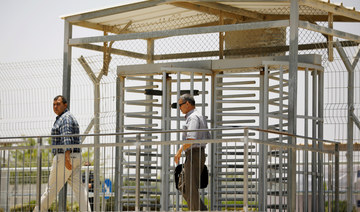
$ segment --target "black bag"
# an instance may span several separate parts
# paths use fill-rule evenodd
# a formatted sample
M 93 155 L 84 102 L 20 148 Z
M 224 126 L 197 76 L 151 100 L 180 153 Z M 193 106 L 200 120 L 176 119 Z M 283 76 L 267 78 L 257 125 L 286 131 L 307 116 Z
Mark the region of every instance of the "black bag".
M 206 165 L 205 164 L 201 174 L 200 183 L 200 189 L 203 189 L 207 187 L 209 178 L 208 175 L 208 169 Z M 174 173 L 176 186 L 176 189 L 179 190 L 178 186 L 179 182 L 180 173 L 181 173 L 183 168 L 183 164 L 179 164 L 175 169 Z

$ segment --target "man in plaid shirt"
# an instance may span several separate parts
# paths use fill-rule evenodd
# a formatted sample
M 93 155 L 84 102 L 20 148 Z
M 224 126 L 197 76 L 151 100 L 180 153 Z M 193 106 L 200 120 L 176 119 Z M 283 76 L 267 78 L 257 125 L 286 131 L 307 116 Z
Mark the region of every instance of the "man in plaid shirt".
M 72 188 L 78 203 L 79 203 L 80 211 L 91 211 L 88 199 L 87 190 L 81 179 L 81 152 L 80 148 L 56 148 L 52 150 L 54 156 L 50 173 L 48 186 L 47 187 L 41 198 L 40 211 L 47 211 L 59 192 L 67 181 Z M 79 126 L 77 121 L 67 108 L 67 101 L 64 96 L 59 95 L 54 98 L 53 105 L 53 109 L 57 116 L 50 135 L 64 135 L 79 134 Z M 52 145 L 69 145 L 80 144 L 80 140 L 78 136 L 72 137 L 52 137 Z M 33 211 L 38 211 L 38 207 L 37 205 Z

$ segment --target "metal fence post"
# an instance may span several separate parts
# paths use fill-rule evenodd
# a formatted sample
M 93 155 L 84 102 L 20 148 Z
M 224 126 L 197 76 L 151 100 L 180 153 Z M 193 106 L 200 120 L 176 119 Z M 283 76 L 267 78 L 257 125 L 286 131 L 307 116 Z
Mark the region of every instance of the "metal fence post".
M 123 147 L 116 147 L 115 166 L 115 181 L 114 185 L 115 197 L 115 208 L 114 206 L 115 211 L 122 211 L 123 209 L 122 204 L 121 206 L 123 192 L 122 191 L 123 181 L 121 176 L 123 172 L 122 162 L 123 160 Z M 123 132 L 124 114 L 124 77 L 119 77 L 118 75 L 116 82 L 116 131 L 117 133 L 121 133 Z M 116 143 L 120 143 L 123 142 L 123 135 L 116 135 Z
M 141 160 L 140 151 L 141 148 L 140 143 L 140 134 L 137 134 L 136 137 L 136 183 L 135 200 L 135 211 L 139 211 L 140 209 L 140 158 Z
M 42 138 L 38 138 L 37 151 L 37 178 L 36 195 L 36 200 L 38 208 L 38 211 L 42 210 L 41 209 L 41 175 L 42 169 L 41 171 L 42 166 L 41 161 L 42 163 L 42 156 L 40 146 L 41 148 L 42 142 Z
M 244 205 L 244 211 L 247 212 L 248 210 L 248 130 L 247 127 L 244 131 L 244 195 L 243 199 Z
M 335 212 L 338 212 L 339 210 L 339 143 L 336 143 L 335 146 Z
M 296 142 L 296 137 L 292 137 L 291 140 L 292 140 L 291 145 L 292 147 L 289 148 L 290 154 L 289 159 L 289 167 L 288 174 L 289 172 L 288 181 L 288 211 L 290 211 L 295 212 L 296 210 L 296 148 L 295 150 Z

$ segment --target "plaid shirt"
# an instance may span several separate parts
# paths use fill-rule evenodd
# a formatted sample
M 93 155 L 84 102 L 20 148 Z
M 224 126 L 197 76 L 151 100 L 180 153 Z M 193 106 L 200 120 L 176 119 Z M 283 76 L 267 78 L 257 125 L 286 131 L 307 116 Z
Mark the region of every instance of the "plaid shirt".
M 72 115 L 68 109 L 65 109 L 65 110 L 61 115 L 57 116 L 52 129 L 51 131 L 51 135 L 64 135 L 79 134 L 79 126 L 77 121 L 73 115 Z M 53 137 L 52 140 L 52 145 L 65 145 L 80 144 L 80 140 L 78 136 L 74 137 Z M 58 153 L 63 153 L 66 151 L 70 150 L 72 152 L 80 152 L 80 148 L 66 148 L 64 152 L 64 150 L 65 149 L 53 149 L 52 152 L 55 156 Z

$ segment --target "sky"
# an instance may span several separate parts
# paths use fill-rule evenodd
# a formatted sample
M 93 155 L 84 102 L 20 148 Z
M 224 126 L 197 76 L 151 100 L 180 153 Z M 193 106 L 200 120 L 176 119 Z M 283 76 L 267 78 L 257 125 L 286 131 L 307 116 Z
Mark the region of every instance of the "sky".
M 41 0 L 1 0 L 0 15 L 1 24 L 2 28 L 0 34 L 0 62 L 13 62 L 34 60 L 55 59 L 62 59 L 63 55 L 63 46 L 64 22 L 60 17 L 66 15 L 102 8 L 132 3 L 140 1 L 141 0 L 63 0 L 59 1 Z M 351 23 L 343 24 L 335 24 L 335 28 L 341 30 L 349 32 L 351 31 L 355 34 L 360 35 L 360 27 L 354 27 Z M 343 2 L 344 6 L 354 7 L 360 12 L 360 0 L 331 0 L 331 2 Z M 86 35 L 86 31 L 80 33 Z
M 49 0 L 1 0 L 0 13 L 1 24 L 2 28 L 0 34 L 0 62 L 11 62 L 35 60 L 54 59 L 61 59 L 63 55 L 64 25 L 64 21 L 59 17 L 67 15 L 103 8 L 138 2 L 140 0 L 61 0 L 57 1 Z

